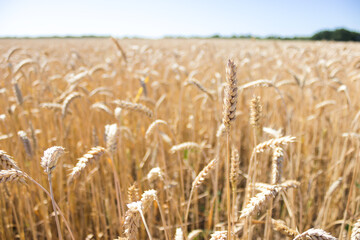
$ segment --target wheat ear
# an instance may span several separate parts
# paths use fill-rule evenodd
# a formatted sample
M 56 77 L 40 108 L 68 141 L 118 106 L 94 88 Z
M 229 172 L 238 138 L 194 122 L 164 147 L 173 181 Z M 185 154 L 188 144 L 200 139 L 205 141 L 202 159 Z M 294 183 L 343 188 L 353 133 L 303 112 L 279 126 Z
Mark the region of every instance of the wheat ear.
M 121 100 L 114 100 L 113 103 L 114 103 L 120 107 L 124 109 L 125 109 L 141 113 L 145 115 L 150 118 L 152 118 L 153 114 L 153 112 L 147 107 L 141 104 L 135 103 L 130 102 Z
M 66 118 L 65 117 L 68 111 L 68 109 L 71 103 L 76 99 L 82 97 L 80 96 L 84 96 L 81 93 L 77 92 L 73 92 L 71 93 L 67 96 L 63 102 L 61 109 L 62 111 L 62 118 Z
M 291 238 L 293 238 L 300 234 L 299 233 L 299 232 L 286 226 L 284 222 L 280 220 L 278 220 L 272 219 L 272 221 L 273 229 L 278 232 L 282 234 Z
M 177 228 L 176 231 L 175 235 L 174 240 L 183 240 L 184 239 L 183 234 L 183 232 L 181 228 Z
M 145 139 L 148 140 L 149 140 L 150 137 L 153 133 L 156 127 L 161 124 L 166 125 L 167 125 L 167 122 L 163 120 L 158 119 L 156 120 L 150 124 L 145 134 Z
M 250 111 L 250 124 L 252 125 L 256 132 L 258 137 L 262 136 L 262 109 L 261 100 L 259 96 L 256 97 L 255 97 L 251 100 Z
M 91 148 L 86 154 L 85 154 L 80 158 L 79 158 L 77 163 L 75 167 L 74 167 L 69 175 L 69 182 L 71 182 L 73 181 L 80 176 L 83 171 L 91 164 L 94 162 L 99 160 L 102 154 L 103 155 L 105 152 L 105 148 L 99 146 Z
M 26 133 L 27 132 L 20 130 L 22 131 L 18 131 L 18 135 L 22 142 L 25 149 L 26 154 L 30 157 L 32 157 L 32 151 L 33 153 L 30 141 Z
M 201 149 L 201 148 L 200 144 L 193 142 L 186 142 L 176 145 L 172 146 L 170 150 L 170 153 L 174 154 L 174 153 L 184 150 L 197 149 Z
M 217 231 L 212 234 L 211 233 L 211 237 L 210 240 L 227 240 L 227 236 L 228 232 L 226 231 Z
M 25 182 L 26 174 L 21 171 L 17 169 L 9 169 L 7 170 L 0 170 L 0 183 L 11 182 L 16 181 Z
M 355 224 L 354 224 L 351 235 L 351 240 L 360 240 L 360 220 L 359 218 Z
M 15 169 L 19 170 L 19 168 L 16 163 L 11 156 L 6 153 L 5 151 L 1 150 L 0 151 L 0 164 L 3 168 L 8 169 Z
M 301 240 L 305 239 L 320 240 L 336 240 L 338 239 L 334 237 L 330 234 L 321 229 L 316 229 L 312 228 L 298 235 L 293 239 L 296 240 Z
M 295 188 L 299 186 L 300 184 L 299 182 L 291 180 L 289 180 L 279 185 L 275 185 L 274 189 L 265 190 L 257 194 L 252 198 L 251 197 L 250 201 L 245 208 L 241 211 L 241 215 L 240 218 L 243 218 L 248 217 L 260 211 L 263 206 L 267 204 L 270 200 L 274 199 L 280 192 L 285 191 L 290 188 Z
M 128 188 L 128 200 L 131 204 L 131 202 L 135 202 L 140 201 L 140 197 L 139 190 L 137 187 L 136 181 L 135 183 Z
M 272 148 L 274 148 L 284 146 L 295 141 L 296 138 L 291 136 L 287 136 L 283 137 L 272 139 L 269 140 L 259 144 L 255 147 L 254 152 L 258 153 L 263 152 L 267 149 Z

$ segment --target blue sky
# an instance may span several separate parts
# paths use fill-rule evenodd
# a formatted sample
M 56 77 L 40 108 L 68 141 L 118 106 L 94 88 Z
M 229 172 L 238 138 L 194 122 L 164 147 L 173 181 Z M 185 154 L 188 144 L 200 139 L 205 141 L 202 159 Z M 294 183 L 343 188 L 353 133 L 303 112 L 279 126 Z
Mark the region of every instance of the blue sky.
M 360 32 L 360 0 L 265 0 L 252 1 L 188 0 L 177 1 L 153 0 L 124 1 L 106 0 L 101 1 L 83 0 L 64 0 L 60 1 L 44 0 L 0 0 L 0 36 L 38 36 L 61 35 L 82 35 L 86 34 L 111 35 L 118 37 L 129 36 L 138 36 L 155 38 L 167 35 L 176 35 L 189 36 L 193 35 L 204 36 L 215 34 L 227 35 L 238 34 L 251 34 L 259 36 L 277 35 L 284 36 L 294 36 L 311 35 L 319 30 L 343 27 Z

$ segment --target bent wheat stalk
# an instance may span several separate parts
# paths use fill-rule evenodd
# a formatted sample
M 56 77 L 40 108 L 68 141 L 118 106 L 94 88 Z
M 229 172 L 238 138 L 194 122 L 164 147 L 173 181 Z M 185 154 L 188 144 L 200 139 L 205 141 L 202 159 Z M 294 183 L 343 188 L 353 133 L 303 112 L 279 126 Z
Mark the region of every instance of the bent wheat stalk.
M 51 178 L 52 178 L 51 174 L 54 169 L 55 169 L 57 162 L 59 158 L 64 152 L 64 147 L 55 146 L 54 147 L 48 148 L 44 153 L 44 155 L 41 160 L 41 165 L 44 169 L 48 176 L 49 185 L 50 189 L 50 193 L 54 212 L 55 214 L 55 218 L 57 227 L 58 235 L 60 240 L 62 239 L 62 236 L 56 208 L 54 197 Z
M 204 167 L 202 171 L 198 174 L 194 181 L 193 180 L 192 187 L 190 193 L 186 211 L 185 218 L 185 226 L 187 226 L 187 221 L 191 203 L 192 196 L 195 189 L 199 187 L 208 176 L 210 172 L 215 166 L 217 162 L 217 159 L 214 159 L 208 163 L 208 165 Z

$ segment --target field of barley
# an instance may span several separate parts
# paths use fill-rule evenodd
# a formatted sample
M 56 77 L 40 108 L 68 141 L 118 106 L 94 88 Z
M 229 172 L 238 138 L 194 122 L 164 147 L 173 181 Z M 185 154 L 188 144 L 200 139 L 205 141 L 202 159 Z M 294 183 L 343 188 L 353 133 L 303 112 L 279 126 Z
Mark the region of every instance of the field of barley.
M 360 235 L 360 98 L 360 44 L 354 43 L 247 40 L 193 40 L 189 39 L 147 40 L 118 40 L 112 39 L 82 39 L 0 40 L 0 239 L 154 239 L 174 240 L 229 239 L 343 239 L 360 240 Z

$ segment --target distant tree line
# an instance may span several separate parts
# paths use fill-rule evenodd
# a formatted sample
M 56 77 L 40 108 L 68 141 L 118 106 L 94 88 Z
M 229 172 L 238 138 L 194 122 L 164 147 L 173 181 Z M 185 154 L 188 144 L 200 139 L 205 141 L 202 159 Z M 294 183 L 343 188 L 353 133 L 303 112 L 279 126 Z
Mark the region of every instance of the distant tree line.
M 278 36 L 258 37 L 250 35 L 237 35 L 229 36 L 225 37 L 218 34 L 211 36 L 211 38 L 221 38 L 242 39 L 249 39 L 253 38 L 258 39 L 265 39 L 286 40 L 319 40 L 340 41 L 360 41 L 360 33 L 341 28 L 341 29 L 330 30 L 326 30 L 315 33 L 313 36 L 309 37 L 282 37 Z
M 325 30 L 326 31 L 321 31 L 315 34 L 311 37 L 311 40 L 324 40 L 343 41 L 360 41 L 360 33 L 347 30 L 342 28 L 343 29 L 337 29 L 333 31 Z

